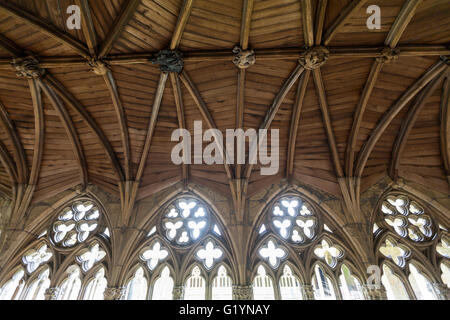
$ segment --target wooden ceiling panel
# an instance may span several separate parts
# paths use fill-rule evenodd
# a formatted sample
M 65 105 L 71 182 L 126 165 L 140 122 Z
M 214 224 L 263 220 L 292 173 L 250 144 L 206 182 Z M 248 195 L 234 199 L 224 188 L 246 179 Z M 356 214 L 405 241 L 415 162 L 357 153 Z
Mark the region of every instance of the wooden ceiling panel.
M 414 180 L 418 183 L 441 192 L 450 193 L 449 186 L 444 169 L 444 165 L 442 159 L 440 141 L 440 106 L 442 94 L 442 85 L 431 97 L 427 99 L 419 114 L 414 126 L 405 142 L 404 150 L 400 158 L 399 176 L 409 180 Z
M 324 127 L 321 113 L 315 88 L 314 81 L 310 79 L 306 93 L 300 118 L 294 161 L 294 178 L 308 185 L 336 196 L 340 196 L 340 191 L 332 161 L 326 133 Z
M 344 25 L 340 28 L 332 40 L 329 45 L 339 46 L 356 45 L 383 45 L 388 34 L 405 1 L 403 0 L 376 0 L 365 3 L 360 9 L 351 15 Z M 367 20 L 371 14 L 365 13 L 369 5 L 376 5 L 380 7 L 381 11 L 381 29 L 376 29 L 370 30 L 367 26 Z
M 321 69 L 326 93 L 329 110 L 338 151 L 340 157 L 341 163 L 345 163 L 345 157 L 348 140 L 358 102 L 373 63 L 373 59 L 336 59 L 332 63 L 324 65 Z
M 390 109 L 393 105 L 401 96 L 432 64 L 436 62 L 436 58 L 422 57 L 400 57 L 399 60 L 393 63 L 384 65 L 377 80 L 373 91 L 368 103 L 367 108 L 362 121 L 361 127 L 367 129 L 372 130 L 380 120 L 385 112 Z M 361 135 L 358 139 L 356 150 L 360 150 L 360 148 L 365 141 Z
M 256 49 L 263 48 L 286 47 L 297 47 L 304 44 L 302 22 L 300 1 L 294 0 L 281 0 L 277 1 L 267 0 L 255 0 L 252 18 L 249 42 L 251 47 Z
M 125 28 L 117 42 L 111 53 L 141 52 L 150 51 L 156 51 L 164 49 L 169 45 L 177 20 L 178 13 L 181 7 L 182 1 L 180 0 L 167 1 L 143 0 L 136 11 L 133 17 Z
M 237 69 L 235 65 L 229 61 L 219 62 L 207 62 L 188 64 L 185 69 L 198 89 L 204 101 L 210 110 L 212 116 L 218 129 L 223 131 L 224 135 L 226 129 L 235 127 L 236 108 L 237 76 Z
M 425 43 L 436 44 L 448 44 L 450 41 L 450 1 L 446 0 L 424 0 L 417 9 L 414 16 L 405 31 L 400 41 L 400 45 L 405 44 L 421 44 Z
M 220 1 L 216 0 L 195 0 L 194 4 L 180 44 L 180 50 L 187 50 L 212 49 L 229 49 L 239 43 L 242 9 L 242 0 L 236 0 Z
M 112 68 L 113 72 L 124 109 L 128 126 L 130 143 L 132 167 L 135 173 L 139 164 L 148 128 L 148 123 L 150 120 L 154 98 L 159 79 L 159 69 L 151 65 L 137 67 L 130 64 L 130 66 L 116 66 Z

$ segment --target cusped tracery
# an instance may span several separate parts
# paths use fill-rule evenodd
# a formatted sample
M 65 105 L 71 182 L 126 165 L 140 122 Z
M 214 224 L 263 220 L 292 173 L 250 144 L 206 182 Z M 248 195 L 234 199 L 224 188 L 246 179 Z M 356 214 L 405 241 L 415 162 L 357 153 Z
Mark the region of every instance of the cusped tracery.
M 208 211 L 198 200 L 191 198 L 177 199 L 173 204 L 168 207 L 164 215 L 162 223 L 166 238 L 173 244 L 181 246 L 187 246 L 201 239 L 207 232 L 210 226 L 210 219 Z
M 433 235 L 432 222 L 431 217 L 426 214 L 424 208 L 416 202 L 410 200 L 407 196 L 401 195 L 389 195 L 383 203 L 382 202 L 381 210 L 384 216 L 384 219 L 389 226 L 399 235 L 405 238 L 407 237 L 416 242 L 421 242 L 431 238 Z
M 92 201 L 86 200 L 74 202 L 71 206 L 64 208 L 58 216 L 52 227 L 52 239 L 54 243 L 64 248 L 69 248 L 84 242 L 95 232 L 98 227 L 101 214 L 97 206 Z
M 302 244 L 307 242 L 315 237 L 317 232 L 318 226 L 317 219 L 312 208 L 299 197 L 284 197 L 275 203 L 272 209 L 271 220 L 273 228 L 279 236 L 288 241 L 295 244 Z

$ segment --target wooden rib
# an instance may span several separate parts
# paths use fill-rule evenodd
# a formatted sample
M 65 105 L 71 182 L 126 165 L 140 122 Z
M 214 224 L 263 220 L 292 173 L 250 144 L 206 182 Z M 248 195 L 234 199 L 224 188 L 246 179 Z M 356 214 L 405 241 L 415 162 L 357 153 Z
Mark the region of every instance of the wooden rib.
M 15 57 L 20 56 L 22 53 L 24 51 L 13 42 L 9 39 L 4 36 L 5 35 L 0 34 L 0 47 L 7 51 L 9 54 Z
M 82 30 L 87 43 L 88 48 L 91 56 L 94 57 L 96 56 L 97 42 L 97 38 L 92 18 L 90 6 L 88 0 L 75 0 L 75 3 L 80 7 L 82 19 Z
M 251 20 L 253 9 L 254 4 L 254 0 L 244 0 L 243 6 L 242 17 L 241 27 L 240 38 L 240 45 L 243 50 L 247 50 L 249 45 L 249 38 L 251 26 Z
M 133 16 L 137 8 L 141 1 L 139 0 L 129 0 L 125 2 L 119 15 L 113 24 L 114 26 L 111 32 L 107 36 L 103 43 L 102 43 L 101 47 L 99 51 L 99 58 L 103 58 L 103 57 L 107 56 L 112 49 L 116 41 L 120 36 L 122 32 L 125 27 L 129 22 Z
M 297 80 L 305 70 L 302 66 L 298 64 L 292 72 L 289 77 L 284 83 L 280 90 L 274 99 L 271 106 L 267 112 L 263 121 L 259 128 L 261 130 L 267 130 L 270 126 L 278 111 L 286 96 L 290 90 Z M 253 163 L 257 154 L 254 154 L 252 159 L 249 159 L 249 161 L 245 168 L 244 176 L 247 180 L 247 184 L 254 166 L 250 163 Z M 250 146 L 250 150 L 255 149 L 253 144 L 253 146 Z M 262 140 L 261 138 L 257 140 Z
M 111 96 L 116 115 L 119 123 L 119 127 L 121 136 L 124 157 L 125 167 L 125 179 L 128 180 L 132 179 L 131 155 L 130 142 L 127 122 L 125 113 L 124 109 L 118 90 L 114 77 L 111 71 L 109 69 L 103 77 L 105 81 Z
M 172 86 L 174 96 L 175 104 L 177 112 L 178 126 L 181 129 L 186 129 L 184 110 L 183 98 L 182 94 L 180 81 L 177 75 L 170 73 L 170 78 Z M 188 184 L 189 180 L 189 164 L 182 164 L 182 178 L 184 182 L 185 188 Z
M 40 31 L 53 38 L 59 42 L 68 46 L 74 50 L 78 54 L 84 57 L 90 57 L 87 49 L 83 44 L 66 33 L 61 31 L 55 26 L 47 22 L 43 19 L 34 14 L 28 12 L 20 8 L 13 4 L 9 1 L 0 0 L 0 12 L 4 13 L 22 21 L 34 27 Z
M 355 171 L 355 176 L 359 178 L 361 177 L 368 159 L 373 149 L 385 130 L 390 124 L 395 117 L 412 98 L 423 88 L 438 75 L 449 67 L 441 59 L 439 61 L 423 74 L 398 100 L 383 116 L 364 145 L 359 154 Z
M 239 69 L 237 75 L 237 96 L 236 103 L 237 101 L 236 108 L 236 128 L 243 128 L 244 124 L 244 119 L 245 97 L 245 87 L 246 69 Z M 235 175 L 237 179 L 240 179 L 242 174 L 242 165 L 237 163 L 235 166 Z
M 450 109 L 450 81 L 449 77 L 447 77 L 444 84 L 443 89 L 441 101 L 441 125 L 440 129 L 441 145 L 441 153 L 443 158 L 444 166 L 449 184 L 450 184 Z
M 159 81 L 154 100 L 153 106 L 151 112 L 151 117 L 148 126 L 147 133 L 142 154 L 141 157 L 138 169 L 136 176 L 136 181 L 140 181 L 144 171 L 147 162 L 148 156 L 150 149 L 151 143 L 156 126 L 159 112 L 168 76 L 168 72 L 161 72 Z
M 17 183 L 27 183 L 28 175 L 28 168 L 27 164 L 25 151 L 16 128 L 5 107 L 1 101 L 0 104 L 0 123 L 4 128 L 7 135 L 12 144 L 14 157 L 17 168 L 18 179 Z
M 207 107 L 198 90 L 185 70 L 184 69 L 179 76 L 184 85 L 190 94 L 201 114 L 209 129 L 218 129 Z M 224 151 L 221 145 L 219 148 L 221 155 L 224 160 L 224 165 L 227 176 L 230 181 L 230 184 L 233 178 L 233 174 L 231 168 L 229 164 L 227 164 L 225 150 Z M 215 141 L 220 141 L 215 137 L 214 137 Z
M 295 150 L 300 118 L 307 87 L 308 85 L 311 72 L 310 70 L 306 70 L 302 75 L 298 85 L 294 106 L 291 125 L 290 128 L 290 132 L 288 148 L 287 167 L 286 176 L 289 177 L 293 176 L 294 164 Z
M 170 45 L 170 49 L 173 50 L 177 49 L 181 40 L 182 35 L 184 31 L 186 25 L 189 19 L 190 14 L 193 6 L 194 0 L 184 0 L 183 6 L 180 11 L 174 33 L 173 34 L 172 39 Z
M 410 108 L 406 117 L 403 121 L 399 132 L 395 141 L 392 153 L 392 158 L 389 170 L 390 177 L 395 181 L 398 176 L 398 170 L 401 156 L 408 140 L 408 137 L 411 131 L 415 124 L 419 114 L 428 98 L 434 93 L 440 83 L 444 73 L 442 73 L 441 76 L 437 77 L 427 85 L 417 97 L 413 104 Z
M 308 48 L 314 45 L 314 29 L 313 22 L 312 5 L 311 0 L 301 0 L 301 4 L 302 24 L 305 44 Z
M 334 36 L 338 32 L 341 27 L 345 25 L 345 24 L 352 15 L 364 5 L 367 0 L 352 0 L 340 13 L 338 17 L 326 32 L 324 36 L 324 45 L 328 45 L 331 41 Z
M 353 58 L 375 58 L 380 57 L 381 47 L 375 46 L 369 47 L 329 47 L 330 53 L 330 59 Z M 257 56 L 259 61 L 286 60 L 296 60 L 303 56 L 305 51 L 305 47 L 295 47 L 291 48 L 271 48 L 255 50 Z M 233 59 L 234 55 L 230 50 L 201 50 L 183 52 L 183 58 L 184 62 L 202 62 L 207 61 L 218 62 L 229 61 Z M 450 55 L 450 49 L 442 45 L 408 45 L 396 47 L 400 50 L 399 57 L 430 56 L 445 56 Z M 51 57 L 39 57 L 40 64 L 41 68 L 47 69 L 56 68 L 63 68 L 86 66 L 86 59 L 76 56 L 55 56 Z M 158 52 L 148 52 L 144 53 L 116 54 L 105 57 L 104 61 L 111 65 L 123 65 L 150 64 L 149 59 L 153 57 Z M 11 58 L 0 57 L 0 70 L 11 70 Z
M 372 65 L 370 72 L 356 109 L 353 122 L 352 128 L 349 137 L 346 153 L 346 175 L 351 178 L 353 175 L 354 160 L 355 156 L 357 139 L 359 134 L 359 130 L 362 122 L 364 113 L 370 98 L 372 92 L 382 68 L 383 63 L 376 60 Z
M 322 41 L 323 30 L 325 19 L 326 12 L 327 8 L 328 0 L 319 0 L 318 6 L 316 14 L 315 25 L 315 43 L 316 45 L 320 45 Z
M 404 4 L 399 14 L 391 27 L 391 28 L 385 41 L 385 45 L 395 49 L 403 33 L 414 15 L 415 11 L 419 5 L 423 0 L 407 0 Z
M 68 112 L 54 91 L 45 83 L 41 80 L 38 80 L 39 85 L 46 95 L 51 102 L 55 110 L 59 116 L 62 123 L 66 131 L 68 137 L 71 144 L 79 166 L 80 170 L 80 176 L 83 186 L 86 186 L 88 182 L 87 165 L 85 157 L 76 129 L 72 120 Z
M 316 91 L 318 95 L 319 101 L 319 105 L 321 109 L 323 121 L 324 126 L 327 134 L 328 142 L 336 174 L 338 178 L 343 177 L 343 170 L 340 161 L 334 134 L 330 117 L 329 112 L 329 107 L 327 101 L 326 94 L 322 78 L 320 69 L 314 69 L 313 72 L 313 76 L 316 87 Z
M 73 108 L 80 115 L 97 137 L 101 143 L 101 144 L 112 164 L 118 177 L 122 181 L 126 180 L 118 160 L 111 145 L 103 132 L 93 118 L 89 113 L 84 106 L 82 106 L 68 90 L 58 81 L 54 77 L 47 73 L 47 74 L 44 80 L 51 88 L 57 92 L 64 102 Z
M 17 183 L 18 179 L 17 169 L 16 168 L 15 163 L 11 157 L 5 145 L 0 140 L 0 160 L 8 175 L 10 179 L 12 186 L 13 186 Z
M 29 180 L 29 185 L 36 185 L 38 181 L 41 164 L 44 145 L 45 130 L 44 129 L 44 112 L 43 108 L 41 92 L 37 83 L 36 80 L 28 80 L 28 81 L 33 103 L 33 107 L 35 120 L 35 125 L 34 150 L 32 167 Z

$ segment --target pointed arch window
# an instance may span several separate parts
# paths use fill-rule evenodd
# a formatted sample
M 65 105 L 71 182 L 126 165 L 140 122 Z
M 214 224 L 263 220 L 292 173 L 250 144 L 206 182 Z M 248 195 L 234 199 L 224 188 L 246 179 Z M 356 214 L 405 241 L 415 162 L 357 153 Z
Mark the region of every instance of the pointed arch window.
M 80 277 L 81 273 L 79 267 L 74 264 L 67 269 L 66 273 L 67 275 L 60 285 L 57 300 L 77 300 L 78 296 L 81 289 L 81 281 Z
M 18 300 L 20 297 L 22 293 L 25 286 L 25 271 L 21 268 L 19 268 L 13 275 L 10 280 L 7 281 L 3 286 L 0 291 L 0 300 Z
M 415 295 L 418 300 L 437 300 L 432 284 L 425 274 L 420 270 L 420 268 L 413 263 L 410 263 L 409 266 L 410 274 L 408 278 Z
M 297 278 L 293 273 L 290 267 L 287 264 L 283 269 L 283 273 L 279 280 L 280 294 L 282 300 L 302 300 L 302 295 L 300 283 Z
M 199 267 L 195 266 L 192 271 L 191 275 L 186 281 L 185 289 L 184 300 L 205 300 L 206 296 L 206 282 L 202 275 L 201 276 L 201 271 Z
M 173 298 L 173 292 L 174 282 L 170 274 L 170 270 L 166 265 L 162 270 L 159 277 L 158 278 L 155 282 L 153 288 L 152 300 L 172 300 Z
M 105 277 L 105 270 L 102 266 L 100 269 L 96 271 L 92 278 L 93 279 L 90 279 L 86 286 L 85 292 L 84 293 L 83 300 L 103 300 L 104 298 L 104 292 L 107 286 L 107 281 Z
M 31 279 L 31 281 L 27 287 L 24 298 L 24 300 L 45 300 L 45 292 L 50 286 L 50 267 L 45 266 L 38 274 L 34 279 Z
M 272 278 L 268 275 L 264 266 L 260 265 L 257 270 L 257 273 L 253 281 L 253 292 L 254 300 L 275 300 L 275 295 L 273 283 Z
M 358 278 L 352 274 L 350 269 L 344 264 L 341 267 L 341 273 L 339 277 L 340 286 L 341 290 L 342 298 L 345 300 L 365 300 L 361 284 Z
M 450 287 L 450 263 L 446 262 L 448 261 L 444 261 L 440 264 L 440 268 L 442 272 L 441 278 L 444 284 L 445 283 L 449 289 Z
M 336 295 L 334 286 L 329 276 L 328 276 L 320 265 L 316 264 L 314 268 L 314 274 L 312 280 L 313 287 L 315 300 L 336 300 Z
M 383 274 L 381 278 L 382 283 L 386 290 L 388 300 L 408 300 L 410 299 L 404 284 L 402 280 L 394 272 L 387 264 L 383 264 Z
M 138 267 L 131 278 L 128 281 L 126 285 L 126 289 L 124 297 L 125 300 L 146 300 L 147 296 L 148 286 L 148 282 L 145 276 L 144 270 L 142 267 Z
M 228 276 L 227 271 L 227 270 L 224 266 L 220 266 L 218 270 L 217 275 L 213 280 L 212 285 L 212 300 L 232 300 L 232 279 Z

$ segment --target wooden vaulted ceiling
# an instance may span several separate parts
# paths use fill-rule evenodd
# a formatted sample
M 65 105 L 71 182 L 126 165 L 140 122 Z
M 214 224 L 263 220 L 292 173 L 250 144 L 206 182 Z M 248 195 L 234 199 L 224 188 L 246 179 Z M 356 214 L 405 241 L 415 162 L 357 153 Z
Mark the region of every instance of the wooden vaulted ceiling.
M 31 202 L 37 202 L 80 184 L 93 183 L 110 192 L 122 196 L 122 205 L 126 206 L 180 181 L 193 182 L 212 188 L 233 198 L 236 203 L 242 202 L 242 189 L 249 196 L 284 178 L 292 178 L 339 198 L 347 198 L 352 177 L 360 178 L 356 192 L 362 192 L 388 173 L 392 178 L 401 177 L 442 192 L 449 192 L 449 84 L 446 64 L 440 57 L 450 55 L 450 2 L 446 0 L 375 0 L 371 1 L 343 0 L 140 0 L 88 0 L 0 0 L 0 190 L 11 197 L 17 194 L 20 185 L 32 185 Z M 193 132 L 194 120 L 203 120 L 204 126 L 227 130 L 235 127 L 280 129 L 280 172 L 274 176 L 261 176 L 257 166 L 190 165 L 180 167 L 171 163 L 170 154 L 175 142 L 170 142 L 171 132 L 183 126 Z M 184 53 L 184 71 L 180 74 L 165 74 L 147 60 L 161 49 L 176 49 Z M 11 59 L 33 53 L 47 73 L 42 79 L 19 78 L 11 64 Z M 298 70 L 298 60 L 305 48 L 324 44 L 330 51 L 330 58 L 319 70 Z M 256 50 L 256 63 L 248 69 L 238 69 L 232 62 L 235 45 Z M 66 7 L 77 3 L 82 9 L 82 30 L 68 30 Z M 368 30 L 366 9 L 369 4 L 381 6 L 381 30 Z M 384 47 L 399 48 L 398 59 L 389 63 L 380 62 L 380 53 Z M 88 62 L 104 61 L 110 69 L 101 75 L 94 73 Z

